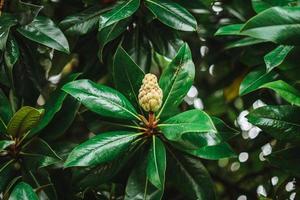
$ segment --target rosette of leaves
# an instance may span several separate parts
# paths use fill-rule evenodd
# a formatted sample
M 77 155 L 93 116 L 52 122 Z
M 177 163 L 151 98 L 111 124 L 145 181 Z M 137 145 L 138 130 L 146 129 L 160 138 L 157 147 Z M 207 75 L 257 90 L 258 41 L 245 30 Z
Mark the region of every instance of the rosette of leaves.
M 32 131 L 40 121 L 43 115 L 44 111 L 43 109 L 37 109 L 27 106 L 23 107 L 13 114 L 13 112 L 7 99 L 3 96 L 1 91 L 1 101 L 0 136 L 0 189 L 3 199 L 8 199 L 12 200 L 19 199 L 40 199 L 37 197 L 52 199 L 56 199 L 56 194 L 48 174 L 44 168 L 62 160 L 43 139 L 31 136 Z
M 62 80 L 55 90 L 51 94 L 50 98 L 47 99 L 42 109 L 36 109 L 25 105 L 15 112 L 11 99 L 6 97 L 5 93 L 0 89 L 0 181 L 0 192 L 3 196 L 3 199 L 58 199 L 50 176 L 49 169 L 57 166 L 62 160 L 59 155 L 55 152 L 49 144 L 49 142 L 54 140 L 61 136 L 70 125 L 74 119 L 76 113 L 79 106 L 78 102 L 67 96 L 67 94 L 60 89 L 62 85 L 77 78 L 80 74 L 71 74 Z M 64 120 L 61 120 L 62 116 Z
M 159 79 L 159 85 L 163 92 L 163 102 L 160 110 L 155 113 L 154 120 L 139 106 L 137 96 L 145 74 L 141 69 L 131 58 L 122 47 L 119 47 L 114 57 L 113 74 L 115 89 L 87 80 L 77 80 L 64 85 L 62 89 L 82 103 L 89 110 L 103 117 L 112 124 L 113 131 L 100 133 L 77 146 L 72 150 L 64 164 L 65 168 L 74 167 L 75 182 L 81 187 L 81 193 L 92 187 L 97 187 L 102 183 L 106 183 L 125 168 L 129 169 L 129 175 L 125 191 L 125 199 L 161 199 L 168 183 L 172 184 L 189 199 L 215 199 L 214 186 L 208 173 L 201 162 L 201 158 L 208 159 L 216 159 L 235 156 L 234 152 L 226 142 L 235 133 L 219 119 L 212 117 L 200 110 L 190 110 L 182 113 L 177 109 L 193 83 L 195 72 L 190 50 L 187 44 L 182 45 L 174 59 L 165 68 Z M 151 124 L 150 120 L 158 122 Z M 81 170 L 86 172 L 77 174 Z

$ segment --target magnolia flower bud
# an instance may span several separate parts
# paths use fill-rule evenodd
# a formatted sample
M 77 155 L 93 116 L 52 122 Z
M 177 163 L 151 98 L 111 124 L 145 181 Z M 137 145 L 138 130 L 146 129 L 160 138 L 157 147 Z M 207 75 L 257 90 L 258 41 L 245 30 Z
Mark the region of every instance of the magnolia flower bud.
M 162 102 L 163 94 L 161 89 L 158 84 L 157 79 L 157 77 L 153 74 L 149 73 L 147 74 L 146 74 L 142 82 L 143 83 L 139 91 L 139 93 L 138 97 L 140 106 L 146 111 L 148 112 L 150 111 L 155 112 L 159 110 L 162 104 Z

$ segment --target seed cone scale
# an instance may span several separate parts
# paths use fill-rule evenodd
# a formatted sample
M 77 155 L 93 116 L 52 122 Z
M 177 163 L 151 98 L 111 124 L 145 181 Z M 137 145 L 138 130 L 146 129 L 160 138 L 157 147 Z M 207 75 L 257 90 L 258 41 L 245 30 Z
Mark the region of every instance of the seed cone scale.
M 140 106 L 146 111 L 149 112 L 155 112 L 159 110 L 162 104 L 163 94 L 161 89 L 158 84 L 157 79 L 157 77 L 153 74 L 149 73 L 147 74 L 146 74 L 142 82 L 142 85 L 139 91 L 138 99 L 139 101 Z

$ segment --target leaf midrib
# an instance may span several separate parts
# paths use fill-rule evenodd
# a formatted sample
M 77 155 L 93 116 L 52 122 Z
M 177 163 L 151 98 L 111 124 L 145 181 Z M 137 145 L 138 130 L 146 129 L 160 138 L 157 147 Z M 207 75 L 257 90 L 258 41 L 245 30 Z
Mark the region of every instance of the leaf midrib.
M 129 1 L 125 4 L 123 5 L 125 6 L 120 7 L 118 11 L 114 13 L 113 12 L 113 16 L 112 14 L 106 21 L 104 21 L 103 25 L 107 24 L 111 19 L 112 18 L 117 14 L 120 12 L 131 3 L 135 0 L 131 0 Z M 101 27 L 103 28 L 106 26 Z
M 295 126 L 300 128 L 300 124 L 292 123 L 294 122 L 289 122 L 284 120 L 273 118 L 259 117 L 258 115 L 258 119 L 267 120 L 272 120 L 278 122 L 286 123 L 286 124 Z M 250 124 L 252 120 L 250 118 L 249 122 L 250 120 Z M 257 117 L 255 116 L 251 116 L 255 118 Z
M 121 137 L 117 139 L 112 141 L 110 140 L 105 143 L 101 144 L 101 145 L 96 147 L 91 150 L 90 150 L 88 154 L 95 154 L 95 152 L 104 146 L 120 141 L 126 138 L 135 137 L 141 133 L 135 133 L 137 134 L 127 135 L 121 136 Z M 85 156 L 87 155 L 85 154 L 80 155 L 79 158 L 78 156 L 76 160 L 79 160 L 80 158 L 80 160 Z M 71 163 L 75 161 L 73 159 Z M 73 166 L 71 165 L 66 165 L 69 166 Z M 77 150 L 76 148 L 73 150 Z M 77 163 L 79 161 L 76 161 L 76 162 Z
M 57 44 L 63 49 L 68 52 L 68 49 L 67 49 L 62 45 L 58 42 L 52 38 L 50 37 L 46 34 L 39 28 L 33 24 L 32 23 L 27 25 L 27 26 L 32 27 L 41 33 L 53 42 Z M 26 28 L 21 27 L 21 30 L 26 30 L 27 33 L 29 31 L 25 29 Z
M 124 107 L 116 103 L 108 98 L 104 96 L 100 96 L 102 98 L 114 105 L 122 109 L 137 119 L 139 119 L 136 115 Z M 95 98 L 99 97 L 99 96 L 95 96 L 94 94 L 86 92 L 86 91 L 81 92 L 88 95 L 89 95 Z M 118 97 L 119 99 L 119 95 L 117 95 Z M 76 87 L 75 90 L 77 90 Z
M 178 21 L 184 21 L 188 24 L 190 24 L 188 25 L 194 28 L 192 29 L 196 29 L 192 26 L 194 25 L 190 23 L 186 18 L 180 17 L 179 16 L 175 14 L 176 15 L 172 15 L 175 13 L 173 11 L 168 8 L 161 5 L 151 0 L 146 0 L 149 2 L 158 6 L 159 7 L 160 7 L 164 10 L 165 10 L 169 13 L 171 13 L 171 15 L 178 19 L 180 20 Z M 156 17 L 157 15 L 153 13 L 153 10 L 152 12 Z
M 172 81 L 170 90 L 169 90 L 168 94 L 160 111 L 157 117 L 159 117 L 161 115 L 165 108 L 166 103 L 167 105 L 168 100 L 170 97 L 174 87 L 176 81 L 178 77 L 178 75 L 183 66 L 185 62 L 183 62 L 184 58 L 184 53 L 180 60 L 179 64 L 175 72 L 173 78 L 175 75 L 174 81 Z M 186 52 L 186 46 L 184 52 L 185 54 Z M 169 63 L 172 64 L 172 63 L 173 62 Z

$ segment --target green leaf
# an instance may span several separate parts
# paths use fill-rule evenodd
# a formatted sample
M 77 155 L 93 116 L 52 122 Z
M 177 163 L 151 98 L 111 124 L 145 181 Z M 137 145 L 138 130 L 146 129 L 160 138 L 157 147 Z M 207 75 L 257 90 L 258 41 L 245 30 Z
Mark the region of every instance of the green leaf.
M 158 200 L 162 199 L 163 191 L 158 189 L 149 182 L 146 172 L 147 170 L 147 159 L 140 158 L 139 160 L 130 174 L 127 182 L 124 200 Z
M 99 31 L 100 31 L 104 28 L 114 24 L 115 23 L 123 19 L 125 19 L 129 17 L 135 13 L 139 7 L 140 5 L 140 0 L 128 0 L 130 1 L 125 1 L 125 2 L 117 6 L 112 10 L 103 14 L 100 16 L 99 27 Z
M 148 153 L 147 166 L 147 171 L 146 173 L 149 180 L 154 186 L 161 190 L 164 190 L 165 175 L 166 167 L 166 151 L 164 145 L 164 143 L 158 138 L 154 136 L 152 136 L 152 144 L 150 149 Z
M 225 46 L 225 49 L 229 49 L 241 47 L 253 45 L 258 44 L 265 42 L 267 41 L 259 39 L 248 37 L 241 39 L 230 43 Z
M 299 119 L 300 113 L 300 108 L 293 106 L 285 105 L 283 106 L 266 106 L 258 108 L 251 112 L 247 115 L 248 121 L 254 125 L 257 126 L 274 137 L 279 140 L 292 141 L 300 141 L 300 117 Z
M 2 51 L 6 48 L 6 44 L 7 40 L 10 30 L 10 28 L 16 24 L 17 23 L 15 18 L 11 15 L 5 13 L 4 12 L 0 18 L 0 36 L 0 50 L 2 50 Z
M 1 120 L 5 123 L 3 124 L 7 124 L 13 115 L 13 111 L 11 107 L 10 103 L 8 99 L 5 95 L 1 89 L 0 90 L 0 120 Z
M 290 148 L 278 151 L 273 153 L 266 158 L 270 163 L 272 165 L 279 168 L 284 171 L 288 171 L 287 172 L 299 177 L 300 177 L 300 159 L 299 155 L 300 151 L 299 147 L 293 147 L 291 148 Z
M 67 93 L 60 89 L 65 84 L 74 80 L 78 78 L 80 74 L 79 73 L 75 73 L 75 74 L 68 75 L 59 85 L 53 93 L 52 92 L 50 97 L 46 102 L 46 103 L 43 108 L 45 111 L 43 116 L 39 123 L 31 132 L 32 136 L 33 135 L 40 131 L 48 125 L 55 116 L 57 112 L 58 112 L 61 110 L 63 103 L 65 100 L 67 96 Z
M 48 143 L 41 139 L 37 138 L 33 140 L 23 149 L 22 148 L 22 153 L 21 155 L 25 164 L 26 165 L 31 169 L 36 169 L 46 167 L 53 164 L 60 162 L 62 160 L 56 153 L 49 145 Z
M 63 90 L 74 97 L 78 100 L 89 109 L 94 112 L 102 116 L 120 119 L 126 119 L 130 120 L 139 119 L 135 110 L 131 103 L 122 94 L 115 90 L 106 86 L 98 84 L 88 80 L 79 80 L 66 84 L 63 88 Z
M 288 3 L 297 2 L 297 0 L 283 0 L 285 1 L 281 0 L 252 0 L 252 6 L 255 11 L 256 12 L 258 13 L 263 11 L 269 8 L 276 6 L 286 6 L 290 4 Z
M 280 45 L 275 49 L 271 51 L 271 52 L 264 56 L 264 60 L 266 65 L 267 72 L 269 72 L 275 68 L 276 67 L 283 63 L 283 62 L 288 54 L 294 49 L 294 46 L 290 46 Z
M 77 114 L 78 110 L 80 106 L 80 102 L 70 96 L 67 96 L 63 103 L 62 107 L 59 112 L 58 111 L 47 126 L 39 133 L 40 137 L 41 137 L 48 141 L 52 141 L 57 139 L 63 135 L 68 129 L 72 124 Z
M 165 64 L 159 66 L 163 69 L 168 66 L 168 65 L 171 60 L 169 61 L 170 58 L 174 58 L 180 48 L 184 43 L 180 38 L 177 32 L 175 32 L 167 27 L 163 27 L 159 26 L 159 27 L 155 26 L 155 24 L 149 24 L 149 28 L 146 28 L 152 31 L 146 32 L 148 40 L 150 40 L 151 44 L 153 47 L 155 56 L 159 56 L 159 57 L 168 59 L 168 64 L 164 63 Z M 158 34 L 161 37 L 157 37 Z M 158 58 L 154 57 L 154 60 Z
M 79 13 L 66 17 L 64 20 L 60 22 L 59 26 L 63 29 L 66 34 L 73 35 L 83 35 L 88 33 L 97 28 L 100 16 L 102 14 L 111 8 L 105 9 L 101 8 L 98 6 L 93 6 Z
M 232 138 L 238 134 L 239 134 L 239 131 L 230 127 L 226 124 L 220 119 L 215 117 L 211 117 L 212 120 L 217 130 L 218 135 L 220 135 L 223 141 L 226 141 Z
M 82 166 L 93 166 L 105 163 L 113 160 L 120 156 L 129 149 L 131 145 L 138 136 L 142 134 L 138 133 L 124 131 L 118 131 L 112 132 L 102 133 L 94 137 L 74 148 L 68 157 L 64 165 L 65 167 Z
M 145 74 L 144 73 L 140 68 L 132 59 L 122 47 L 119 47 L 116 53 L 114 58 L 113 69 L 113 76 L 116 89 L 124 94 L 135 106 L 135 107 L 139 107 L 138 102 L 138 93 L 141 86 Z
M 242 28 L 244 24 L 234 24 L 225 26 L 219 28 L 215 34 L 216 36 L 225 35 L 240 35 L 240 31 Z
M 236 154 L 229 144 L 225 143 L 221 143 L 216 145 L 210 146 L 206 146 L 196 150 L 194 150 L 186 151 L 189 153 L 200 158 L 212 160 L 218 160 L 224 158 L 229 158 L 236 157 Z
M 264 84 L 275 80 L 277 76 L 278 75 L 274 72 L 272 72 L 266 73 L 264 69 L 260 68 L 253 71 L 252 71 L 248 74 L 246 76 L 242 82 L 239 89 L 239 94 L 242 96 L 254 91 L 258 89 Z
M 38 15 L 43 8 L 43 6 L 25 2 L 21 1 L 18 1 L 17 6 L 17 15 L 18 21 L 20 25 L 25 25 L 31 23 Z
M 7 127 L 7 133 L 12 136 L 15 137 L 20 137 L 27 133 L 29 131 L 38 124 L 43 113 L 43 110 L 39 110 L 28 106 L 24 106 L 14 114 Z
M 15 39 L 14 38 L 10 38 L 12 39 L 9 39 L 6 45 L 6 49 L 4 55 L 5 62 L 8 67 L 9 68 L 11 72 L 9 73 L 12 73 L 12 69 L 14 65 L 15 65 L 19 58 L 20 54 L 19 48 L 17 43 Z
M 157 18 L 159 20 L 164 24 L 174 29 L 182 31 L 195 31 L 197 28 L 197 22 L 195 18 L 183 7 L 178 4 L 168 0 L 146 0 L 145 3 L 147 7 Z
M 281 80 L 277 80 L 277 81 L 267 83 L 261 86 L 260 88 L 266 88 L 271 89 L 284 99 L 293 105 L 295 105 L 300 106 L 300 92 L 296 89 L 287 83 Z
M 9 160 L 11 161 L 5 162 L 0 164 L 0 190 L 1 192 L 4 191 L 7 185 L 11 179 L 13 179 L 15 173 L 14 166 L 14 160 Z
M 159 83 L 164 95 L 163 100 L 163 104 L 159 112 L 158 117 L 162 114 L 167 113 L 169 109 L 173 109 L 180 104 L 190 88 L 192 86 L 195 75 L 195 67 L 192 58 L 191 52 L 186 42 L 180 49 L 175 57 L 169 65 L 163 72 L 160 78 Z
M 10 195 L 9 199 L 7 200 L 39 200 L 38 196 L 37 195 L 34 191 L 34 190 L 31 186 L 24 182 L 21 182 L 17 184 Z
M 82 191 L 86 189 L 92 187 L 96 187 L 100 185 L 98 184 L 106 183 L 112 180 L 120 171 L 126 165 L 130 158 L 134 155 L 134 151 L 128 151 L 126 154 L 113 160 L 110 162 L 99 165 L 93 167 L 75 168 L 74 168 L 73 172 L 72 181 L 75 185 L 77 190 Z
M 300 22 L 300 7 L 273 7 L 262 12 L 252 18 L 248 21 L 246 23 L 241 30 L 241 34 L 256 38 L 274 42 L 279 44 L 290 45 L 300 45 L 300 38 L 298 37 L 300 33 L 300 27 L 298 26 Z
M 32 187 L 36 188 L 36 192 L 40 200 L 55 200 L 59 199 L 57 197 L 56 191 L 52 182 L 49 173 L 45 170 L 47 169 L 40 169 L 36 170 L 23 170 L 22 173 L 22 180 L 27 183 L 31 185 Z
M 29 39 L 38 43 L 42 44 L 46 46 L 62 52 L 69 53 L 69 45 L 67 40 L 63 33 L 61 31 L 54 23 L 51 19 L 44 17 L 39 16 L 34 19 L 30 24 L 23 26 L 22 26 L 17 29 L 20 34 Z
M 0 143 L 0 152 L 9 146 L 15 143 L 13 142 L 15 141 L 5 140 L 1 140 Z
M 131 21 L 131 20 L 132 19 L 128 18 L 124 20 L 121 20 L 111 25 L 104 28 L 100 31 L 99 31 L 97 36 L 99 43 L 99 55 L 102 61 L 102 56 L 104 48 L 108 43 L 116 38 L 124 32 Z
M 175 187 L 180 191 L 189 199 L 205 199 L 214 200 L 216 199 L 214 191 L 214 186 L 212 181 L 207 171 L 201 162 L 198 158 L 181 153 L 172 149 L 168 148 L 168 153 L 169 153 L 168 157 L 167 180 L 174 184 Z
M 189 133 L 196 133 L 213 132 L 217 132 L 212 120 L 209 116 L 209 115 L 202 111 L 197 109 L 187 111 L 179 114 L 165 121 L 158 125 L 159 129 L 163 132 L 164 136 L 169 140 L 173 141 L 177 141 L 181 139 L 184 134 Z

